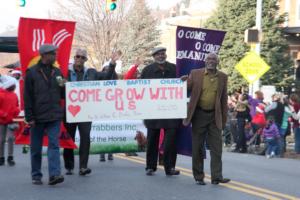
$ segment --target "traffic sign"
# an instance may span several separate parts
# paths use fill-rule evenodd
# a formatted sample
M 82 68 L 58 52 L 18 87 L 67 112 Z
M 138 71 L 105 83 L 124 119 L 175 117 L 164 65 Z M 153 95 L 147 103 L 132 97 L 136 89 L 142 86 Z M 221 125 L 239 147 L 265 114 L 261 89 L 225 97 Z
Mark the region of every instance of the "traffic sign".
M 251 84 L 257 80 L 267 72 L 270 68 L 270 67 L 258 54 L 253 51 L 249 52 L 247 54 L 235 67 L 246 80 Z

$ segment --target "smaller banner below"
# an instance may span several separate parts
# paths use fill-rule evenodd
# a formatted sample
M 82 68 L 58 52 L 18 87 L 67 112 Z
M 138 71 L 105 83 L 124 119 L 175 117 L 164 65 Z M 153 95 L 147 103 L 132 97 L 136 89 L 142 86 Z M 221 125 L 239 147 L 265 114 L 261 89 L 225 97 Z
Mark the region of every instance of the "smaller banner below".
M 90 154 L 109 153 L 134 152 L 145 151 L 147 140 L 146 142 L 146 138 L 147 130 L 143 124 L 142 120 L 124 120 L 120 121 L 111 121 L 93 122 L 92 125 L 90 138 L 91 138 Z M 79 147 L 80 138 L 78 130 L 77 130 L 75 138 L 75 142 Z
M 66 84 L 66 103 L 67 123 L 109 120 L 129 120 L 152 119 L 185 118 L 187 114 L 187 95 L 186 82 L 183 82 L 179 79 L 140 79 L 136 80 L 118 80 L 94 81 L 70 82 Z

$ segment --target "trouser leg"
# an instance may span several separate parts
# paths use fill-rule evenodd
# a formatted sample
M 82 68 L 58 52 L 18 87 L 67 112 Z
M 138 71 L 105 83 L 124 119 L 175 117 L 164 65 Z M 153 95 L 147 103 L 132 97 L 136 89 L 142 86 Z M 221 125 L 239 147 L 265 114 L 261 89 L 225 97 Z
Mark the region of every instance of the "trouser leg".
M 7 129 L 7 136 L 8 152 L 8 156 L 13 156 L 14 148 L 14 142 L 15 140 L 14 131 Z
M 48 157 L 48 166 L 49 176 L 57 176 L 61 174 L 60 161 L 59 142 L 59 137 L 60 131 L 61 121 L 53 121 L 55 122 L 50 122 L 46 123 L 46 131 L 48 135 L 48 153 L 47 151 Z
M 165 129 L 164 140 L 164 144 L 163 142 L 164 148 L 164 167 L 166 172 L 170 171 L 171 169 L 175 167 L 176 161 L 177 152 L 176 145 L 176 129 Z
M 42 146 L 43 138 L 45 130 L 45 124 L 43 123 L 38 123 L 31 127 L 30 130 L 30 144 L 31 164 L 31 171 L 32 179 L 38 179 L 42 178 L 41 168 L 42 160 Z
M 74 169 L 74 153 L 73 149 L 64 148 L 63 152 L 64 164 L 65 168 L 71 170 L 69 169 Z M 75 137 L 76 133 L 77 123 L 65 123 L 65 127 L 68 133 L 72 139 L 74 141 L 75 141 Z
M 210 164 L 211 170 L 211 174 L 212 180 L 218 179 L 222 179 L 223 178 L 222 173 L 222 135 L 221 131 L 216 125 L 215 121 L 214 121 L 210 123 L 209 128 L 207 140 L 209 144 L 210 148 L 211 163 Z
M 80 168 L 87 168 L 89 156 L 90 146 L 90 139 L 91 123 L 89 122 L 82 122 L 84 123 L 79 123 L 78 127 L 79 129 L 80 139 L 79 156 L 80 157 L 79 160 L 80 160 L 79 165 Z
M 5 149 L 5 142 L 6 138 L 7 126 L 5 125 L 0 125 L 0 158 L 3 157 L 4 157 Z
M 146 160 L 146 170 L 149 169 L 153 169 L 155 172 L 157 168 L 158 151 L 159 139 L 160 129 L 149 129 L 148 127 L 147 132 L 147 143 Z

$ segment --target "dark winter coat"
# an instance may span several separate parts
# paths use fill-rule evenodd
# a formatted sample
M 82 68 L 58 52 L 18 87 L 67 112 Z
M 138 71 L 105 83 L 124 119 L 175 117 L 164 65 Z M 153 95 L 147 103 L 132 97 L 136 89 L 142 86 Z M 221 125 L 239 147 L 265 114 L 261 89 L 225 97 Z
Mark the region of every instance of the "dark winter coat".
M 167 61 L 164 65 L 164 70 L 160 69 L 157 63 L 154 63 L 149 65 L 144 68 L 141 74 L 141 79 L 160 79 L 167 78 L 165 79 L 172 78 L 176 78 L 176 65 L 168 62 Z M 180 119 L 157 119 L 153 120 L 144 120 L 144 121 L 146 128 L 157 129 L 164 128 L 168 129 L 169 128 L 178 128 L 180 125 L 182 120 Z
M 62 99 L 63 95 L 63 88 L 58 85 L 57 78 L 58 76 L 62 76 L 60 69 L 53 66 L 48 66 L 50 69 L 50 74 L 46 73 L 46 67 L 48 67 L 40 62 L 39 63 L 27 69 L 26 73 L 24 90 L 24 94 L 25 118 L 27 122 L 34 121 L 37 123 L 45 122 L 49 122 L 58 120 L 62 120 L 63 114 L 63 109 L 60 104 L 60 100 Z

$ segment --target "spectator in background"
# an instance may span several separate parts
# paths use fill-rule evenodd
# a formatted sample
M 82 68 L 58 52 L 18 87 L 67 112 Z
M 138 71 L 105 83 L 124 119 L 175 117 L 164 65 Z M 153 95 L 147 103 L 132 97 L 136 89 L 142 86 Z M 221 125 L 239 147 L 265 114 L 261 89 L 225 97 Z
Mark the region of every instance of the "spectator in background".
M 279 154 L 282 158 L 283 156 L 283 155 L 286 150 L 286 136 L 288 131 L 289 125 L 289 119 L 292 115 L 292 113 L 293 107 L 291 110 L 291 106 L 290 106 L 288 97 L 285 97 L 283 98 L 284 112 L 282 120 L 282 124 L 281 124 L 279 132 L 280 132 L 279 150 Z
M 273 116 L 269 116 L 265 127 L 263 130 L 263 134 L 265 141 L 267 145 L 266 156 L 267 158 L 271 158 L 275 156 L 278 151 L 279 146 L 278 141 L 280 137 L 279 131 L 277 126 L 275 123 Z
M 116 80 L 118 79 L 118 75 L 116 71 L 114 71 L 110 76 L 106 77 L 106 80 Z M 100 157 L 99 161 L 101 162 L 105 162 L 106 161 L 105 157 L 105 153 L 100 153 Z M 113 156 L 113 154 L 112 153 L 108 153 L 107 159 L 111 161 L 114 159 Z M 109 69 L 110 68 L 106 65 L 105 65 L 102 70 L 103 73 L 107 73 Z M 117 52 L 116 57 L 117 60 L 121 54 Z
M 21 74 L 22 76 L 22 72 L 19 70 L 13 70 L 10 72 L 10 76 L 14 77 L 17 81 L 16 80 L 16 85 L 15 92 L 17 95 L 19 103 L 21 101 L 20 97 L 21 99 L 20 90 L 20 82 L 19 82 L 22 77 Z M 23 117 L 23 113 L 21 113 L 22 115 Z
M 123 79 L 125 80 L 132 79 L 137 79 L 139 75 L 139 71 L 138 68 L 142 62 L 141 61 L 138 57 L 135 62 L 124 75 Z
M 255 94 L 255 98 L 252 98 L 249 94 L 248 102 L 250 106 L 250 114 L 252 118 L 256 113 L 256 108 L 259 104 L 263 103 L 264 98 L 264 94 L 260 91 L 256 91 Z
M 142 62 L 139 57 L 135 61 L 135 62 L 124 75 L 123 78 L 124 80 L 135 79 L 139 78 L 140 74 L 138 68 Z M 137 156 L 139 155 L 135 152 L 129 152 L 124 154 L 127 156 Z
M 293 125 L 295 141 L 295 152 L 298 154 L 300 154 L 300 128 L 299 124 L 300 116 L 300 107 L 299 96 L 296 94 L 292 94 L 290 97 L 290 104 L 292 105 L 293 111 L 292 109 Z
M 13 158 L 14 142 L 14 131 L 18 128 L 18 124 L 13 122 L 13 119 L 17 117 L 20 111 L 18 103 L 18 99 L 16 93 L 15 95 L 14 91 L 16 87 L 16 79 L 12 77 L 7 77 L 6 81 L 5 82 L 1 84 L 0 93 L 0 166 L 4 165 L 5 161 L 5 147 L 6 137 L 7 139 L 8 149 L 8 153 L 7 162 L 9 166 L 11 166 L 15 165 L 14 156 Z
M 284 106 L 282 102 L 279 94 L 273 94 L 272 97 L 272 103 L 270 105 L 266 106 L 265 111 L 267 117 L 272 116 L 276 125 L 278 125 L 277 126 L 279 130 L 281 126 L 284 113 Z
M 115 71 L 118 76 L 121 76 L 122 72 L 122 61 L 121 59 L 122 55 L 122 51 L 120 50 L 118 50 L 112 53 L 117 57 L 115 59 L 117 60 L 115 61 L 116 63 Z M 111 59 L 108 60 L 108 61 L 104 63 L 102 67 L 105 68 L 105 67 L 109 66 L 109 64 L 111 61 Z
M 237 119 L 238 133 L 237 144 L 235 149 L 234 152 L 245 153 L 247 152 L 246 138 L 245 131 L 245 127 L 246 123 L 250 123 L 251 122 L 250 107 L 249 109 L 248 99 L 248 95 L 246 94 L 241 94 L 235 108 L 235 110 L 237 113 L 236 117 Z

